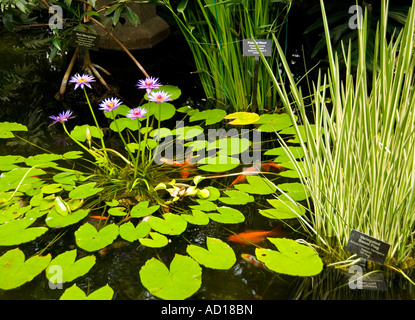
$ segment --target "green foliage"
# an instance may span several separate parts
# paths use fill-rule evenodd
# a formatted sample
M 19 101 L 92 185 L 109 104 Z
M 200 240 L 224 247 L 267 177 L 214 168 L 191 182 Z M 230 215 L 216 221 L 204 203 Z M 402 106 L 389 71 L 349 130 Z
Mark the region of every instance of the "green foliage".
M 89 223 L 84 223 L 75 233 L 75 240 L 77 245 L 81 248 L 87 251 L 91 252 L 99 250 L 109 245 L 118 237 L 119 231 L 118 226 L 114 224 L 109 224 L 98 231 L 93 225 Z
M 112 288 L 107 285 L 96 290 L 88 295 L 87 295 L 75 284 L 68 288 L 67 288 L 60 298 L 60 300 L 111 300 L 114 294 L 114 292 Z
M 143 285 L 151 294 L 162 299 L 171 300 L 180 300 L 185 299 L 191 296 L 200 288 L 201 284 L 202 269 L 196 261 L 189 257 L 177 254 L 176 254 L 170 265 L 170 268 L 155 258 L 149 259 L 140 270 L 140 278 Z

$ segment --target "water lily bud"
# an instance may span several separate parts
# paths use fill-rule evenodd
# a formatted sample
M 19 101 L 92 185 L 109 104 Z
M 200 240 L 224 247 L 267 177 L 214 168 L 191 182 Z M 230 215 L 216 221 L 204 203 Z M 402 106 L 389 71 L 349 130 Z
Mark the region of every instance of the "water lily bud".
M 204 188 L 206 189 L 199 190 L 199 194 L 202 198 L 206 198 L 205 199 L 209 197 L 209 193 L 210 194 L 208 189 Z

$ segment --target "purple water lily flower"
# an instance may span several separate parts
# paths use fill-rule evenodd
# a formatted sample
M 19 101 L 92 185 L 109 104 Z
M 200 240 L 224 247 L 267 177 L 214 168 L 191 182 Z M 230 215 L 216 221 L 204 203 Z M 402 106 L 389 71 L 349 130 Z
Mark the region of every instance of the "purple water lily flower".
M 51 126 L 58 122 L 65 122 L 70 119 L 75 118 L 75 116 L 72 116 L 72 111 L 71 111 L 67 110 L 69 111 L 63 112 L 58 114 L 58 116 L 48 116 L 54 121 L 48 126 Z
M 149 77 L 141 81 L 140 79 L 137 84 L 137 85 L 139 89 L 146 89 L 148 95 L 150 93 L 152 89 L 156 89 L 163 85 L 159 84 L 159 80 L 158 78 Z
M 90 81 L 91 82 L 95 82 L 95 80 L 93 76 L 87 74 L 83 74 L 81 75 L 78 73 L 71 77 L 71 78 L 69 82 L 74 83 L 75 83 L 75 87 L 74 90 L 76 90 L 80 86 L 82 90 L 83 89 L 85 85 L 91 89 Z
M 148 97 L 149 101 L 159 103 L 161 103 L 172 100 L 171 98 L 171 94 L 167 94 L 169 93 L 162 91 L 159 91 L 155 92 L 151 92 Z
M 145 117 L 145 115 L 147 112 L 148 111 L 144 108 L 135 108 L 130 110 L 129 110 L 126 116 L 132 120 Z
M 122 103 L 118 98 L 108 98 L 104 100 L 103 100 L 99 106 L 101 107 L 98 109 L 104 111 L 104 113 L 117 109 Z

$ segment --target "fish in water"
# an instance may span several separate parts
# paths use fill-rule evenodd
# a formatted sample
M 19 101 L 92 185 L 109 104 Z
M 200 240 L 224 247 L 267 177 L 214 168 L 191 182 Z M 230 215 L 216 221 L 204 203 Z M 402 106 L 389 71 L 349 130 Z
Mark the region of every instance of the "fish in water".
M 264 263 L 258 260 L 257 259 L 255 256 L 248 254 L 241 254 L 241 257 L 247 262 L 255 266 L 256 267 L 266 270 L 270 270 L 268 269 L 267 269 Z
M 182 168 L 180 173 L 182 178 L 185 179 L 190 175 L 190 173 L 189 169 L 193 169 L 197 166 L 194 164 L 192 164 L 191 157 L 189 157 L 183 162 L 179 162 L 171 159 L 163 158 L 160 159 L 161 162 L 177 167 L 181 167 Z
M 234 242 L 244 245 L 247 245 L 258 244 L 262 242 L 268 237 L 284 237 L 288 235 L 289 234 L 281 230 L 282 224 L 279 225 L 270 231 L 256 230 L 247 230 L 244 232 L 240 233 L 237 235 L 232 235 L 228 237 L 228 240 Z

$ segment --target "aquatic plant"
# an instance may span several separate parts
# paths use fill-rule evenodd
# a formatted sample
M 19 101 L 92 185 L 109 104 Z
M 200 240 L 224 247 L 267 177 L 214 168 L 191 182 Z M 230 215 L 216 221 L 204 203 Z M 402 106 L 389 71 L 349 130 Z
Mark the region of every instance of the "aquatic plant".
M 242 1 L 206 0 L 191 1 L 183 0 L 174 8 L 169 0 L 162 1 L 172 14 L 187 42 L 193 54 L 198 74 L 207 97 L 223 104 L 228 111 L 238 111 L 247 110 L 250 106 L 252 111 L 257 112 L 252 105 L 258 105 L 259 109 L 273 110 L 277 104 L 277 94 L 265 69 L 260 67 L 258 72 L 258 83 L 254 84 L 255 63 L 254 59 L 243 57 L 241 47 L 242 39 L 257 39 L 270 38 L 272 34 L 280 34 L 284 25 L 284 18 L 288 13 L 291 3 L 287 1 L 272 1 L 268 0 L 254 1 Z M 269 58 L 268 62 L 275 67 L 277 63 L 274 56 Z M 253 90 L 257 90 L 257 101 L 253 101 Z
M 373 54 L 373 75 L 369 79 L 367 71 L 367 12 L 362 23 L 363 29 L 355 31 L 359 39 L 359 57 L 356 70 L 351 67 L 351 46 L 343 45 L 343 57 L 346 73 L 343 79 L 340 75 L 340 59 L 333 49 L 324 4 L 321 0 L 321 5 L 330 67 L 324 75 L 322 70 L 313 86 L 311 101 L 311 115 L 302 93 L 291 74 L 288 63 L 284 58 L 283 50 L 274 37 L 274 41 L 288 78 L 290 91 L 278 85 L 279 78 L 275 75 L 273 80 L 278 89 L 287 112 L 295 125 L 284 132 L 294 134 L 304 156 L 301 166 L 293 162 L 293 168 L 298 174 L 305 189 L 310 196 L 309 214 L 302 216 L 301 220 L 319 245 L 330 253 L 333 261 L 346 260 L 348 264 L 353 263 L 351 254 L 345 250 L 352 228 L 391 244 L 386 261 L 386 265 L 399 266 L 413 255 L 413 239 L 415 200 L 414 182 L 415 176 L 414 119 L 415 109 L 413 85 L 414 63 L 415 58 L 413 41 L 415 12 L 413 6 L 409 10 L 404 29 L 389 40 L 386 35 L 388 26 L 387 15 L 389 1 L 382 1 L 381 19 L 377 29 Z M 296 157 L 291 147 L 281 139 L 284 149 L 291 161 Z
M 146 97 L 147 101 L 139 107 L 131 109 L 116 98 L 108 98 L 95 107 L 108 119 L 110 129 L 119 135 L 118 149 L 109 147 L 88 97 L 87 86 L 76 88 L 83 91 L 96 125 L 78 125 L 69 130 L 73 113 L 68 111 L 52 118 L 53 124 L 58 122 L 75 143 L 74 149 L 62 154 L 46 152 L 27 157 L 12 155 L 0 156 L 0 246 L 19 246 L 42 240 L 42 236 L 57 232 L 52 241 L 32 254 L 45 262 L 32 269 L 23 269 L 27 275 L 2 285 L 6 290 L 18 287 L 44 272 L 50 286 L 73 285 L 67 288 L 60 299 L 75 299 L 112 298 L 113 290 L 107 285 L 87 295 L 75 284 L 96 266 L 97 256 L 102 255 L 119 241 L 138 244 L 155 251 L 155 256 L 145 259 L 142 266 L 138 267 L 141 283 L 152 295 L 164 299 L 185 299 L 196 293 L 200 288 L 204 268 L 228 270 L 234 266 L 237 260 L 233 244 L 209 235 L 196 244 L 186 239 L 194 226 L 205 227 L 216 223 L 232 233 L 228 228 L 247 222 L 243 206 L 256 201 L 258 197 L 271 196 L 258 212 L 258 217 L 268 217 L 271 221 L 297 218 L 302 215 L 301 206 L 286 199 L 283 192 L 276 200 L 277 186 L 273 180 L 288 172 L 288 178 L 297 178 L 295 170 L 288 163 L 286 170 L 271 173 L 268 169 L 274 166 L 279 170 L 280 166 L 268 161 L 261 163 L 261 147 L 260 132 L 278 128 L 284 130 L 290 127 L 290 119 L 279 115 L 260 115 L 248 112 L 228 113 L 219 109 L 199 111 L 188 106 L 177 109 L 169 103 L 180 96 L 180 90 L 172 85 L 157 88 L 169 102 L 150 102 L 151 91 Z M 272 242 L 265 239 L 261 245 L 266 252 L 258 252 L 259 258 L 271 270 L 292 275 L 312 276 L 321 272 L 322 264 L 317 252 L 303 240 L 286 239 L 284 243 L 276 243 L 277 251 L 269 247 Z M 0 137 L 4 139 L 25 139 L 19 135 L 28 129 L 19 123 L 1 122 Z M 187 240 L 186 255 L 177 251 L 171 261 L 163 261 L 158 254 L 159 250 L 169 250 L 178 239 Z M 308 195 L 300 191 L 298 185 L 289 182 L 281 186 L 285 193 L 303 201 Z M 72 247 L 53 250 L 55 243 L 70 230 L 76 249 Z M 274 267 L 280 259 L 290 259 L 290 253 L 302 262 L 302 268 Z M 238 171 L 242 165 L 250 165 L 257 169 L 229 186 L 229 180 L 245 175 L 246 171 Z M 173 129 L 162 126 L 163 121 L 171 119 L 174 115 L 181 116 Z M 0 264 L 0 274 L 10 275 L 13 264 Z M 10 249 L 0 257 L 0 261 L 8 261 L 15 249 Z M 286 246 L 294 247 L 297 253 L 284 252 L 282 257 L 277 256 Z M 296 213 L 289 215 L 283 210 L 287 205 Z M 16 263 L 21 265 L 25 259 L 20 253 Z M 217 185 L 206 186 L 206 181 L 218 181 Z M 212 129 L 218 123 L 227 129 Z M 280 154 L 278 150 L 269 149 L 272 155 Z M 305 251 L 306 259 L 300 254 Z

